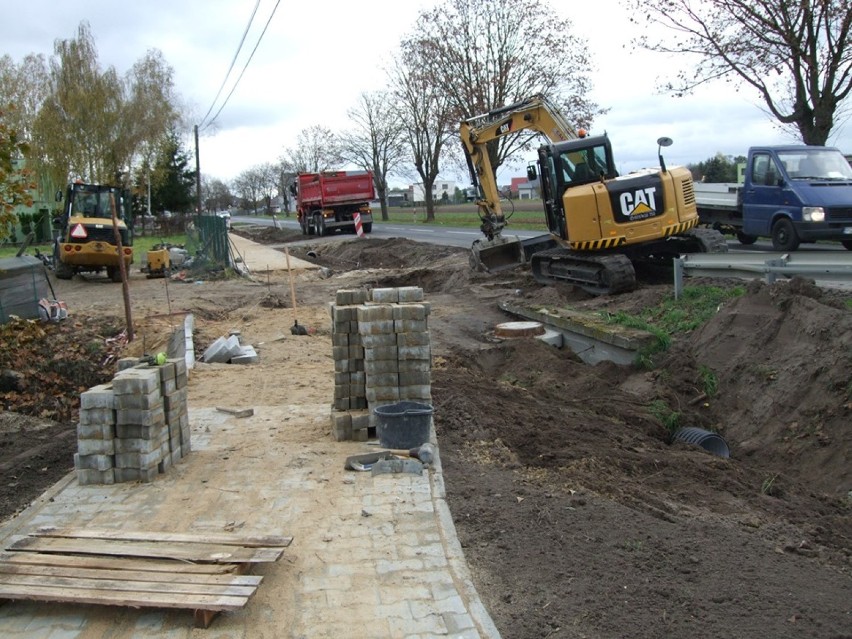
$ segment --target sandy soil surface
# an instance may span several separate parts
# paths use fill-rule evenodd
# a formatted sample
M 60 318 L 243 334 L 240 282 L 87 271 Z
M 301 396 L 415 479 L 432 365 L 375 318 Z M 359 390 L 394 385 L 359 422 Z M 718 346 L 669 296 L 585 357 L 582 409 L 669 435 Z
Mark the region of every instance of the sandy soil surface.
M 3 377 L 0 446 L 5 452 L 0 469 L 0 517 L 11 516 L 72 467 L 75 406 L 65 400 L 111 375 L 114 357 L 160 350 L 165 334 L 187 311 L 196 315 L 196 351 L 234 328 L 263 341 L 287 332 L 296 316 L 319 339 L 331 338 L 326 309 L 338 288 L 421 285 L 432 305 L 433 403 L 450 507 L 480 595 L 505 638 L 580 637 L 852 637 L 852 475 L 850 471 L 852 395 L 852 314 L 844 297 L 799 281 L 771 285 L 749 283 L 746 294 L 722 305 L 708 323 L 675 341 L 652 369 L 603 363 L 590 367 L 571 354 L 534 340 L 497 340 L 491 332 L 495 324 L 511 320 L 496 305 L 507 298 L 552 307 L 635 313 L 671 294 L 671 281 L 645 282 L 632 294 L 596 299 L 568 288 L 538 286 L 525 271 L 486 276 L 468 271 L 467 252 L 401 240 L 328 238 L 290 244 L 291 254 L 326 267 L 296 275 L 297 309 L 292 308 L 286 271 L 224 280 L 194 278 L 178 283 L 131 273 L 132 312 L 138 338 L 128 345 L 118 335 L 125 317 L 120 287 L 100 279 L 62 281 L 59 295 L 72 309 L 69 321 L 60 325 L 9 325 L 3 329 L 2 367 L 19 373 Z M 329 361 L 276 350 L 290 365 L 306 368 L 305 388 L 280 388 L 262 367 L 245 366 L 245 386 L 265 395 L 316 396 L 310 373 L 329 374 Z M 662 402 L 679 413 L 679 424 L 717 430 L 731 446 L 731 459 L 722 459 L 694 446 L 670 442 L 670 431 L 653 408 Z M 192 405 L 215 405 L 230 395 L 228 376 L 204 373 L 204 385 L 193 387 Z M 295 242 L 303 237 L 270 229 L 251 233 L 263 243 Z M 705 391 L 708 370 L 717 384 L 712 394 Z

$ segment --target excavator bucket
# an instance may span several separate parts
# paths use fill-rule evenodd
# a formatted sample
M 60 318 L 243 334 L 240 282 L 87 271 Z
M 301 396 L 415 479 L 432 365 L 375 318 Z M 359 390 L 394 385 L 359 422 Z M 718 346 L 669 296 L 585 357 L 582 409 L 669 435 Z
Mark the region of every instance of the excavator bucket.
M 491 240 L 476 240 L 471 247 L 470 260 L 471 269 L 478 271 L 491 272 L 497 272 L 512 269 L 525 264 L 525 257 L 523 245 L 517 236 L 509 237 L 498 236 Z

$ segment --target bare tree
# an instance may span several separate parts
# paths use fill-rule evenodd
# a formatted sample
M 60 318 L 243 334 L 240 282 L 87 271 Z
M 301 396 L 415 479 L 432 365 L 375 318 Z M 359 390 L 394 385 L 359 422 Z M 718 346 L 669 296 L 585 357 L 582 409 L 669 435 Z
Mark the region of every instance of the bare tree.
M 589 74 L 593 67 L 588 57 L 584 40 L 572 33 L 572 22 L 558 18 L 548 0 L 445 0 L 434 8 L 419 15 L 411 40 L 429 63 L 425 71 L 432 83 L 445 90 L 453 108 L 456 122 L 542 93 L 559 106 L 576 126 L 588 127 L 600 109 L 589 97 L 591 86 Z M 503 136 L 488 145 L 492 166 L 496 169 L 537 137 L 530 130 Z
M 387 195 L 388 187 L 387 178 L 408 157 L 402 123 L 392 98 L 387 92 L 381 91 L 370 93 L 362 93 L 356 106 L 348 111 L 349 118 L 355 125 L 353 129 L 339 136 L 342 159 L 373 173 L 377 194 L 381 204 L 381 212 L 382 220 L 388 221 Z
M 212 212 L 226 210 L 231 206 L 233 198 L 229 188 L 226 183 L 219 179 L 211 177 L 207 175 L 202 175 L 201 184 L 203 209 L 208 212 Z
M 434 221 L 434 204 L 433 186 L 439 174 L 441 160 L 448 142 L 456 135 L 457 126 L 449 96 L 442 85 L 436 84 L 430 70 L 431 61 L 423 48 L 418 46 L 416 39 L 409 39 L 402 42 L 399 54 L 390 72 L 390 79 L 405 137 L 412 156 L 415 168 L 422 181 L 426 208 L 426 221 Z
M 852 5 L 846 0 L 654 0 L 628 0 L 635 21 L 661 25 L 672 33 L 671 39 L 662 41 L 645 38 L 637 39 L 636 43 L 653 51 L 694 55 L 699 61 L 697 65 L 685 68 L 663 88 L 678 95 L 686 93 L 703 84 L 720 79 L 754 88 L 773 117 L 783 125 L 796 130 L 805 144 L 825 145 L 839 115 L 844 115 L 843 104 L 852 90 Z
M 341 161 L 338 141 L 335 135 L 328 129 L 319 125 L 315 125 L 301 131 L 297 138 L 297 146 L 293 148 L 287 148 L 281 158 L 281 162 L 295 172 L 320 172 L 336 168 Z
M 264 193 L 263 188 L 263 177 L 256 167 L 240 173 L 235 179 L 233 186 L 238 196 L 242 201 L 244 208 L 250 208 L 256 215 L 258 212 L 258 207 L 263 200 Z

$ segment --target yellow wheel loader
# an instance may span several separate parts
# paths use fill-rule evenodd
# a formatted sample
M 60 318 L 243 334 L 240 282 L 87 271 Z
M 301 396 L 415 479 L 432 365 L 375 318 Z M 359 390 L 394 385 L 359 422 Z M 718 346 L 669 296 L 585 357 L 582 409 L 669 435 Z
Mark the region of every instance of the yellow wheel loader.
M 129 193 L 117 187 L 85 183 L 78 181 L 67 185 L 62 216 L 56 220 L 59 233 L 54 243 L 54 266 L 56 278 L 69 280 L 77 273 L 105 271 L 107 276 L 114 282 L 122 282 L 120 261 L 124 261 L 126 272 L 133 260 L 133 232 Z M 61 191 L 56 198 L 63 199 Z
M 472 269 L 493 272 L 528 264 L 536 280 L 544 283 L 561 282 L 573 284 L 595 295 L 614 294 L 632 290 L 636 285 L 634 261 L 667 262 L 683 253 L 728 251 L 723 235 L 711 229 L 695 229 L 698 221 L 691 175 L 685 167 L 666 167 L 659 149 L 672 143 L 667 137 L 658 139 L 660 167 L 618 176 L 608 136 L 589 136 L 572 128 L 557 108 L 544 96 L 538 95 L 463 121 L 459 127 L 473 184 L 480 194 L 477 203 L 484 239 L 474 242 L 469 256 Z M 500 196 L 487 144 L 505 135 L 527 129 L 540 133 L 551 142 L 539 147 L 537 164 L 528 168 L 529 180 L 540 179 L 541 196 L 549 234 L 523 241 L 502 234 L 508 222 L 500 203 Z

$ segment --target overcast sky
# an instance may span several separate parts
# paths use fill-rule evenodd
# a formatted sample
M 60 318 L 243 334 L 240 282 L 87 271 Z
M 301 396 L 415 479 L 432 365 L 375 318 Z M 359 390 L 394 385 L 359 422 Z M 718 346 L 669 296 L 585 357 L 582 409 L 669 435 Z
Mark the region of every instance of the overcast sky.
M 385 68 L 402 34 L 411 30 L 420 9 L 435 5 L 435 0 L 300 0 L 261 0 L 230 77 L 216 100 L 258 0 L 148 0 L 133 3 L 114 0 L 29 0 L 23 3 L 0 0 L 4 18 L 0 23 L 0 53 L 9 54 L 18 63 L 28 52 L 52 55 L 54 40 L 74 38 L 81 20 L 90 23 L 101 63 L 123 74 L 151 48 L 159 49 L 175 71 L 176 87 L 198 122 L 213 108 L 208 120 L 218 111 L 240 73 L 242 78 L 216 121 L 216 129 L 202 133 L 199 152 L 202 173 L 228 181 L 255 164 L 276 162 L 286 148 L 295 146 L 299 131 L 318 124 L 338 132 L 350 127 L 346 111 L 356 105 L 360 93 L 385 88 Z M 698 95 L 679 99 L 656 92 L 658 79 L 687 61 L 673 61 L 661 55 L 629 48 L 634 32 L 617 0 L 597 0 L 591 4 L 567 0 L 550 0 L 561 16 L 572 20 L 575 34 L 586 38 L 595 67 L 593 100 L 610 111 L 596 120 L 590 133 L 608 132 L 621 173 L 655 164 L 658 136 L 672 137 L 675 144 L 664 152 L 669 165 L 698 162 L 718 153 L 744 155 L 749 145 L 797 143 L 770 120 L 752 95 L 721 85 L 706 88 Z M 829 143 L 852 153 L 852 127 L 849 122 L 835 130 Z M 510 175 L 522 175 L 526 158 L 521 158 L 516 169 L 501 172 L 500 183 L 508 183 Z M 254 55 L 243 73 L 247 59 L 257 45 Z

